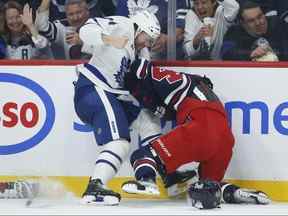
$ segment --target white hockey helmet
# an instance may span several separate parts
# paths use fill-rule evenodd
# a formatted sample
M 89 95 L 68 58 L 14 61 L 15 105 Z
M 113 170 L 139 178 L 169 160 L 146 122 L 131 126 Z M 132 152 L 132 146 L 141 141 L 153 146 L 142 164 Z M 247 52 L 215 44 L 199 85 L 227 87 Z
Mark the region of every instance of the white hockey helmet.
M 157 18 L 154 14 L 149 12 L 145 10 L 137 12 L 135 15 L 134 15 L 130 17 L 133 23 L 137 24 L 139 29 L 137 30 L 139 31 L 143 31 L 148 34 L 151 38 L 155 39 L 159 37 L 161 29 L 159 22 Z

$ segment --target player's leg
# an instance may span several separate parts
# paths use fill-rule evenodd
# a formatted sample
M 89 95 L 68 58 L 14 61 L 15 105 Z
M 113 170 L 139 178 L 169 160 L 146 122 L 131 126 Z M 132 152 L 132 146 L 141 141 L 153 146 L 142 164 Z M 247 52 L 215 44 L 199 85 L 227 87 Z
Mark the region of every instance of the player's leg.
M 219 136 L 215 136 L 213 139 L 213 144 L 212 142 L 210 143 L 216 146 L 217 146 L 217 150 L 209 157 L 209 159 L 201 162 L 199 170 L 199 175 L 201 179 L 208 179 L 217 181 L 221 182 L 225 174 L 227 168 L 230 162 L 232 155 L 233 151 L 232 153 L 234 142 L 234 138 L 229 127 L 227 126 L 226 128 L 222 128 L 219 132 Z M 221 120 L 220 118 L 218 122 L 220 124 Z M 216 119 L 216 117 L 214 114 L 214 119 Z M 225 123 L 224 121 L 223 124 Z
M 199 170 L 199 174 L 201 179 L 207 179 L 221 181 L 223 178 L 232 156 L 232 148 L 234 144 L 234 138 L 231 130 L 226 123 L 226 120 L 221 124 L 221 119 L 217 118 L 212 112 L 210 118 L 212 118 L 216 121 L 213 122 L 218 122 L 217 125 L 223 125 L 223 127 L 221 131 L 221 135 L 218 139 L 214 138 L 215 145 L 219 146 L 218 147 L 218 151 L 208 160 L 201 163 Z M 249 189 L 241 188 L 233 184 L 225 183 L 221 183 L 222 196 L 222 200 L 227 203 L 242 203 L 265 204 L 269 204 L 270 200 L 268 196 L 263 192 L 258 190 L 253 190 Z
M 130 158 L 130 162 L 132 167 L 133 167 L 135 178 L 135 180 L 125 182 L 122 186 L 122 190 L 128 193 L 137 194 L 159 195 L 160 193 L 156 183 L 157 170 L 159 169 L 159 165 L 156 163 L 159 163 L 158 159 L 154 157 L 152 153 L 149 145 L 145 146 L 138 149 L 133 152 Z
M 93 176 L 92 175 L 86 190 L 83 195 L 82 201 L 85 203 L 97 203 L 111 205 L 119 204 L 120 198 L 120 194 L 114 192 L 106 187 L 106 183 L 116 174 L 129 152 L 130 145 L 129 141 L 130 139 L 127 120 L 121 104 L 114 94 L 108 93 L 99 88 L 95 87 L 94 89 L 88 89 L 87 92 L 82 94 L 82 98 L 78 102 L 76 106 L 76 110 L 80 118 L 86 123 L 90 124 L 94 129 L 94 134 L 98 145 L 102 145 L 103 147 L 96 160 Z
M 270 199 L 266 193 L 262 191 L 253 189 L 242 188 L 234 184 L 227 183 L 222 181 L 221 185 L 222 195 L 222 201 L 226 203 L 238 203 L 257 204 L 261 204 L 265 205 L 271 203 Z
M 147 109 L 142 108 L 140 113 L 137 119 L 136 120 L 138 124 L 138 132 L 140 137 L 140 141 L 139 146 L 145 146 L 158 137 L 162 134 L 161 126 L 161 122 L 159 117 L 155 116 L 152 112 Z
M 142 194 L 155 195 L 159 195 L 160 193 L 156 183 L 156 179 L 157 173 L 161 176 L 163 182 L 167 190 L 169 196 L 175 196 L 180 194 L 186 191 L 189 183 L 193 183 L 198 181 L 197 168 L 193 167 L 193 169 L 185 170 L 177 170 L 173 173 L 167 174 L 165 166 L 161 161 L 155 150 L 149 144 L 134 151 L 131 156 L 130 161 L 134 171 L 135 179 L 131 181 L 125 182 L 122 186 L 122 190 L 128 193 Z
M 217 146 L 211 145 L 210 140 L 208 133 L 208 125 L 206 119 L 206 115 L 205 111 L 194 111 L 194 113 L 197 113 L 197 118 L 193 118 L 193 120 L 184 124 L 178 126 L 166 134 L 160 137 L 152 142 L 152 146 L 155 150 L 165 165 L 168 174 L 176 171 L 179 167 L 192 161 L 200 162 L 209 159 L 217 150 Z

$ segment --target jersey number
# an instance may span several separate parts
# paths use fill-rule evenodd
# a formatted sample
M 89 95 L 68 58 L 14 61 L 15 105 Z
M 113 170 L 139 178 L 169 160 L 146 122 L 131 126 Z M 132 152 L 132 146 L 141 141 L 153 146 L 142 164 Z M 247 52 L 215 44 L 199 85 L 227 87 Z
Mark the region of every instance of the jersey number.
M 152 79 L 153 79 L 160 82 L 161 81 L 164 79 L 166 79 L 168 83 L 170 83 L 171 84 L 181 80 L 182 78 L 182 74 L 178 73 L 177 73 L 174 71 L 169 70 L 160 68 L 154 68 L 156 69 L 152 70 Z

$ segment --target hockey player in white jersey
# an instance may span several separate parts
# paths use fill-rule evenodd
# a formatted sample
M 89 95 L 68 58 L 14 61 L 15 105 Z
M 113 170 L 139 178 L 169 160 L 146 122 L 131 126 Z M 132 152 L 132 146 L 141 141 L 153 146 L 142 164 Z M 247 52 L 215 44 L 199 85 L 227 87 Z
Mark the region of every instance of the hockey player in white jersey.
M 121 165 L 129 153 L 130 145 L 129 125 L 139 112 L 139 110 L 126 101 L 120 100 L 119 97 L 130 93 L 124 89 L 124 74 L 127 73 L 131 62 L 135 59 L 136 54 L 140 52 L 143 47 L 150 47 L 160 34 L 160 26 L 156 17 L 148 12 L 143 11 L 130 18 L 115 16 L 89 19 L 84 26 L 80 28 L 79 35 L 84 44 L 81 51 L 91 53 L 92 57 L 88 63 L 76 66 L 79 76 L 75 86 L 75 90 L 74 103 L 77 114 L 82 121 L 93 127 L 97 144 L 102 146 L 102 150 L 98 156 L 95 163 L 94 172 L 84 193 L 82 199 L 82 203 L 92 203 L 110 205 L 117 205 L 121 198 L 119 194 L 107 188 L 106 183 L 115 176 Z M 136 108 L 132 112 L 128 113 L 131 107 Z M 135 116 L 129 115 L 133 113 Z

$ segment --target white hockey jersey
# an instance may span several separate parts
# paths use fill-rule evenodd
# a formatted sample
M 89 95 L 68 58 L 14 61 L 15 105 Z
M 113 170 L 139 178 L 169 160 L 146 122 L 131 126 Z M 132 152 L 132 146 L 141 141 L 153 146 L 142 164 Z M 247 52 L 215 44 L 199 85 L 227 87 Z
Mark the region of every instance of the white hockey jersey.
M 49 59 L 53 58 L 53 56 L 50 48 L 50 44 L 48 40 L 44 37 L 41 35 L 37 35 L 37 37 L 32 37 L 28 36 L 24 37 L 21 39 L 18 38 L 13 41 L 8 42 L 6 49 L 6 59 L 29 60 L 27 59 Z
M 124 83 L 123 79 L 124 75 L 128 70 L 130 64 L 135 58 L 135 54 L 134 37 L 135 33 L 134 26 L 130 19 L 126 17 L 116 16 L 110 16 L 112 17 L 98 18 L 93 18 L 88 20 L 85 25 L 80 28 L 79 34 L 81 39 L 84 43 L 82 48 L 82 52 L 88 53 L 92 54 L 89 64 L 96 68 L 104 78 L 107 84 L 114 89 L 122 89 Z M 126 44 L 124 48 L 120 49 L 104 43 L 102 39 L 102 35 L 121 36 L 128 38 L 128 42 Z

